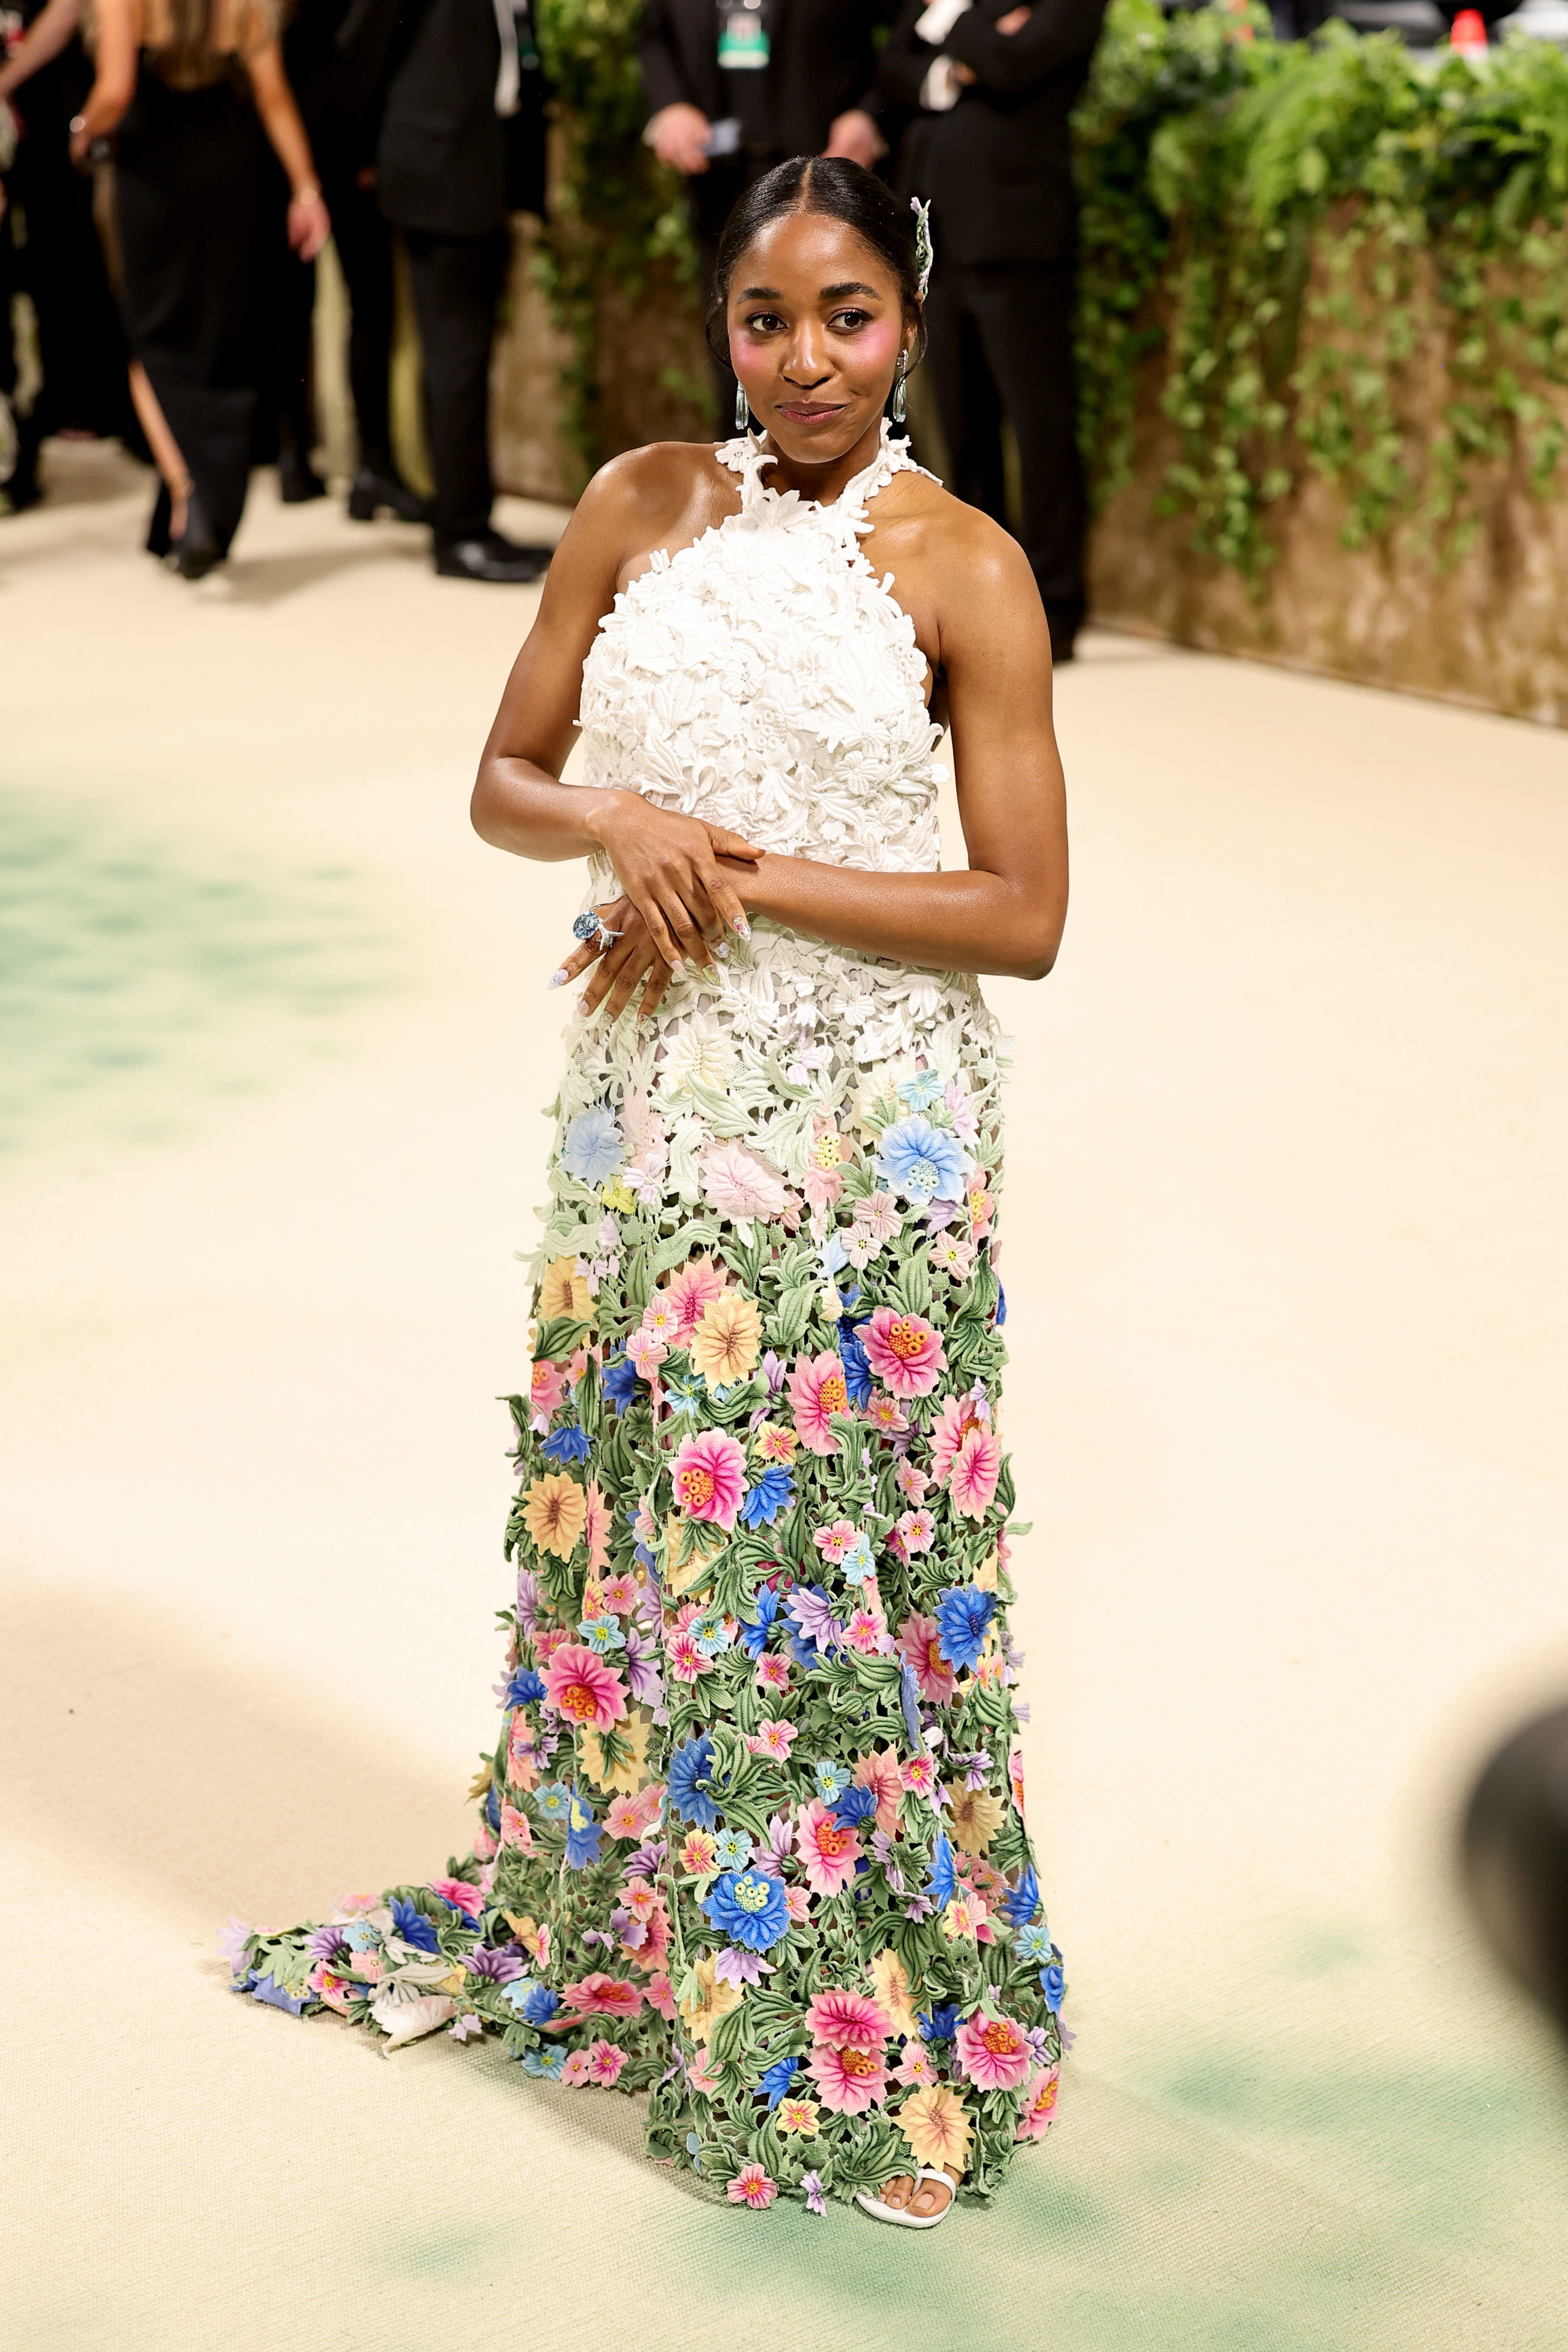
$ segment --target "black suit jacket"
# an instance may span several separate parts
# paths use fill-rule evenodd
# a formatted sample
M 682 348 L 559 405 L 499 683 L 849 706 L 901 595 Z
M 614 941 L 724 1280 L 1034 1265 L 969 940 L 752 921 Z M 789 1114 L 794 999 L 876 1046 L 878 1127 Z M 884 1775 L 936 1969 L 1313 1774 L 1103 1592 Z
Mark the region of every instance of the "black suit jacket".
M 891 14 L 887 0 L 773 0 L 769 16 L 771 53 L 766 79 L 771 123 L 768 145 L 782 157 L 821 152 L 837 115 L 857 107 L 877 113 L 875 30 Z M 645 0 L 639 57 L 648 116 L 678 101 L 697 106 L 712 121 L 728 113 L 717 58 L 719 14 L 715 0 Z
M 520 112 L 503 121 L 494 110 L 501 47 L 492 0 L 351 0 L 336 41 L 356 86 L 380 116 L 375 152 L 378 201 L 385 216 L 396 226 L 449 236 L 484 236 L 500 228 L 512 209 L 543 209 L 544 78 L 536 70 L 521 73 Z
M 917 108 L 925 74 L 939 54 L 967 64 L 978 77 L 950 111 L 920 114 L 906 136 L 900 184 L 931 201 L 936 267 L 1037 263 L 1066 259 L 1073 249 L 1076 218 L 1069 117 L 1086 79 L 1105 13 L 1106 0 L 1036 0 L 1027 24 L 1015 35 L 999 35 L 994 25 L 1016 0 L 982 0 L 958 19 L 940 50 L 920 40 L 913 30 L 926 0 L 907 0 L 880 59 L 879 85 L 886 107 Z

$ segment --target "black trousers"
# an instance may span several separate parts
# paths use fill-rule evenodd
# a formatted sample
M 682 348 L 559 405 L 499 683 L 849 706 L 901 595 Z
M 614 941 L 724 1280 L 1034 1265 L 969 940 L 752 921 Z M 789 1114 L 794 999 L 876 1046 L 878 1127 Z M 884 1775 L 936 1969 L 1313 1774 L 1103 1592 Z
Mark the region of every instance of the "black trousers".
M 434 478 L 434 537 L 438 543 L 479 536 L 489 528 L 493 493 L 489 455 L 489 388 L 490 349 L 508 254 L 507 232 L 500 228 L 486 237 L 452 237 L 420 230 L 405 231 L 413 293 L 422 348 L 426 425 Z
M 330 131 L 311 126 L 312 149 L 350 301 L 349 375 L 362 462 L 385 471 L 390 466 L 389 381 L 394 323 L 394 278 L 391 232 L 371 191 L 358 186 L 353 150 L 335 143 Z M 272 393 L 282 433 L 305 457 L 313 443 L 309 392 L 311 325 L 315 293 L 315 269 L 302 267 L 288 250 L 281 223 L 276 224 L 276 303 L 271 339 Z M 282 214 L 287 214 L 287 188 L 279 174 Z
M 1075 274 L 1073 263 L 945 268 L 939 258 L 926 310 L 931 372 L 956 495 L 1005 523 L 1001 423 L 1005 415 L 1013 425 L 1019 455 L 1022 511 L 1018 533 L 1053 628 L 1070 634 L 1085 613 L 1084 555 L 1088 504 L 1076 436 L 1077 404 L 1071 334 Z

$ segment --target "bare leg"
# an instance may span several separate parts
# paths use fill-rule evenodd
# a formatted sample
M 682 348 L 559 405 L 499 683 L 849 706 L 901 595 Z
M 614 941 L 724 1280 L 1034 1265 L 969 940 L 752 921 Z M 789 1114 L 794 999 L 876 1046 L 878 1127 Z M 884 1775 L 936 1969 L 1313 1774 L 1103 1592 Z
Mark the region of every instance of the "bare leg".
M 192 486 L 191 475 L 144 370 L 139 362 L 132 361 L 129 370 L 130 388 L 136 413 L 171 499 L 171 537 L 176 541 L 184 536 Z

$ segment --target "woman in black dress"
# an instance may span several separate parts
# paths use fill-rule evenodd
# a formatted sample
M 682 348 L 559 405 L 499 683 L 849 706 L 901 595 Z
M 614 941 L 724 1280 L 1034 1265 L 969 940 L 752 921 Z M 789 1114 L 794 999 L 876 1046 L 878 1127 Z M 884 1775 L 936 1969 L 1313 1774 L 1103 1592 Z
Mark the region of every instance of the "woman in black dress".
M 72 152 L 79 156 L 118 126 L 116 194 L 132 397 L 163 479 L 147 544 L 156 554 L 174 550 L 184 576 L 199 577 L 226 556 L 245 504 L 255 412 L 257 377 L 250 320 L 258 117 L 289 181 L 289 238 L 302 264 L 313 261 L 331 228 L 304 131 L 284 73 L 274 13 L 262 0 L 98 0 L 97 79 L 73 129 Z

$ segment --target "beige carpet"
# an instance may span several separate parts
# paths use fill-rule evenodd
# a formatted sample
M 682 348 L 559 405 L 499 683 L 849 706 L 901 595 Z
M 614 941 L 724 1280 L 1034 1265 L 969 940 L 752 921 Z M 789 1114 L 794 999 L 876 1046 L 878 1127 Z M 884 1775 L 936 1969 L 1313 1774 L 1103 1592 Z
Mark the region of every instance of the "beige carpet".
M 629 2103 L 531 2084 L 493 2053 L 422 2043 L 390 2060 L 326 2019 L 300 2024 L 226 1994 L 212 1939 L 230 1909 L 268 1924 L 442 1862 L 464 1834 L 463 1786 L 492 1724 L 507 1473 L 497 1396 L 520 1376 L 529 1247 L 563 1009 L 547 994 L 579 876 L 503 860 L 467 829 L 471 770 L 534 594 L 436 582 L 416 533 L 280 507 L 261 476 L 228 577 L 189 589 L 138 551 L 144 479 L 101 451 L 54 450 L 49 507 L 0 526 L 0 778 L 10 944 L 1 971 L 5 1796 L 5 2345 L 7 2352 L 356 2349 L 995 2352 L 1527 2352 L 1568 2345 L 1568 2067 L 1480 1955 L 1451 1878 L 1455 1810 L 1489 1738 L 1568 1682 L 1564 1458 L 1568 747 L 1561 734 L 1102 636 L 1058 685 L 1074 816 L 1075 902 L 1057 975 L 990 992 L 1018 1035 L 1007 1202 L 1009 1428 L 1025 1497 L 1032 1780 L 1078 2043 L 1057 2127 L 1003 2203 L 915 2241 L 846 2216 L 720 2210 L 642 2162 Z

